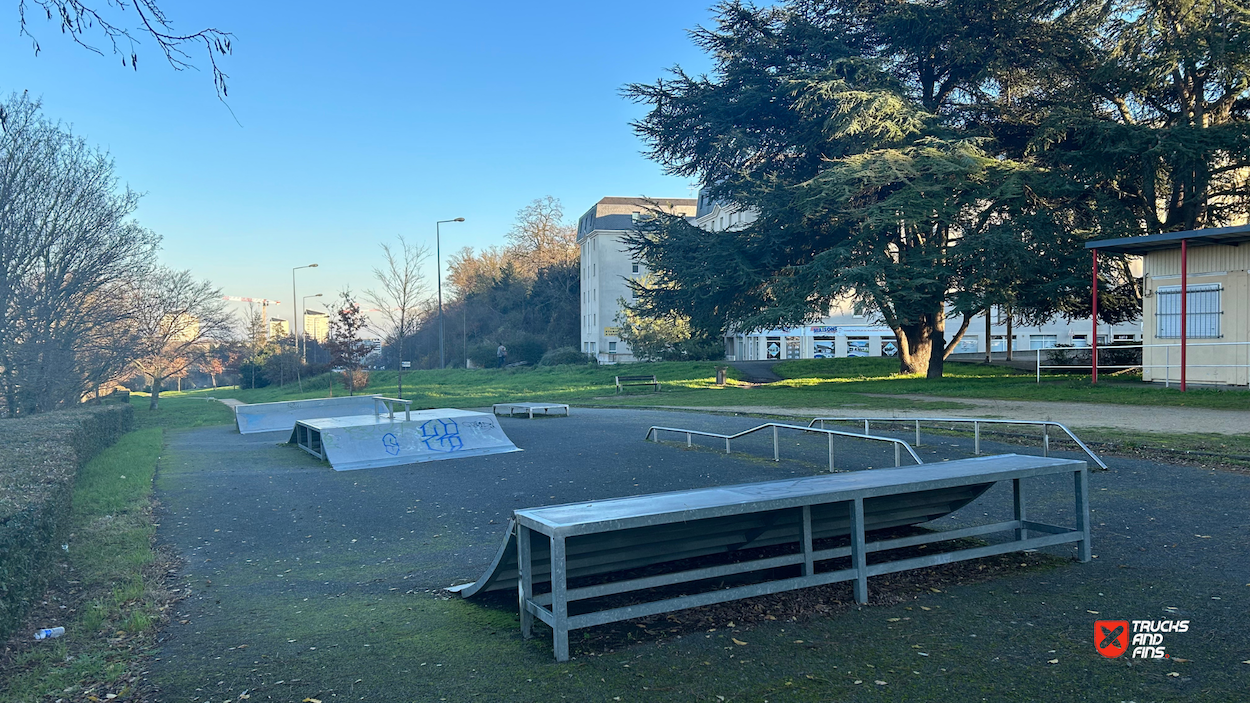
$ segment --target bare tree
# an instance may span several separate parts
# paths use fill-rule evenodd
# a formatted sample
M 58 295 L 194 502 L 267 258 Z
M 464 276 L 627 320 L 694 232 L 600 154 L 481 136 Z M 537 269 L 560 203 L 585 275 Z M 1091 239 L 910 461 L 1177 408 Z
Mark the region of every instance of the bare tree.
M 150 264 L 159 238 L 128 218 L 138 204 L 138 193 L 118 186 L 111 159 L 40 114 L 38 102 L 15 94 L 0 107 L 0 383 L 9 415 L 26 414 L 76 404 L 89 390 L 117 376 L 127 366 L 135 350 L 133 297 L 128 293 Z
M 21 34 L 30 38 L 36 55 L 41 51 L 41 46 L 28 25 L 28 11 L 44 15 L 49 22 L 58 23 L 60 31 L 82 47 L 103 56 L 102 50 L 90 43 L 90 34 L 100 36 L 111 45 L 112 53 L 121 56 L 122 65 L 137 70 L 138 55 L 136 46 L 143 36 L 153 39 L 168 63 L 177 71 L 194 68 L 188 50 L 198 46 L 207 54 L 218 96 L 223 99 L 227 94 L 226 75 L 220 67 L 217 60 L 232 53 L 232 34 L 211 27 L 188 33 L 176 31 L 172 22 L 154 0 L 100 0 L 92 6 L 80 0 L 17 0 Z
M 157 410 L 160 391 L 165 380 L 203 362 L 207 358 L 211 341 L 224 338 L 228 334 L 230 321 L 220 290 L 207 281 L 196 281 L 189 271 L 175 271 L 162 267 L 153 270 L 136 290 L 137 318 L 141 352 L 134 362 L 136 368 L 151 379 L 150 410 Z
M 574 260 L 577 256 L 576 226 L 564 222 L 563 206 L 560 201 L 552 196 L 536 199 L 518 212 L 513 226 L 507 236 L 509 242 L 508 253 L 517 261 L 519 274 L 528 279 L 534 279 L 540 269 Z
M 428 246 L 410 244 L 402 235 L 398 237 L 398 246 L 394 247 L 386 243 L 380 244 L 384 257 L 384 266 L 373 268 L 373 274 L 381 289 L 365 291 L 365 298 L 373 306 L 386 327 L 383 331 L 384 339 L 393 345 L 398 373 L 398 397 L 403 398 L 403 361 L 405 340 L 413 334 L 419 326 L 423 305 L 429 301 L 429 287 L 420 268 L 429 257 Z

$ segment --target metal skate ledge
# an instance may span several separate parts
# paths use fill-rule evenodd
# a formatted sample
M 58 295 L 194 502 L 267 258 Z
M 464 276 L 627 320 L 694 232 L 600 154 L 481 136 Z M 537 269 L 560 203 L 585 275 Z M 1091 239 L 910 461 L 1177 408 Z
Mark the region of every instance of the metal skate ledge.
M 1089 561 L 1088 473 L 1085 462 L 1032 456 L 1004 455 L 918 466 L 677 492 L 515 511 L 515 530 L 481 581 L 454 589 L 467 596 L 518 582 L 523 637 L 531 637 L 534 617 L 552 627 L 556 660 L 568 660 L 568 631 L 655 614 L 850 580 L 858 603 L 867 602 L 867 577 L 1066 543 L 1077 543 L 1080 561 Z M 867 534 L 882 528 L 923 522 L 953 511 L 1003 479 L 1013 482 L 1014 520 L 919 535 L 868 541 Z M 1021 483 L 1029 478 L 1071 473 L 1074 481 L 1075 528 L 1027 520 Z M 1012 533 L 1005 542 L 868 564 L 867 554 L 1001 532 Z M 628 570 L 641 566 L 681 568 L 676 562 L 691 556 L 725 554 L 762 546 L 776 547 L 760 557 L 633 578 Z M 850 545 L 814 550 L 813 540 L 841 534 Z M 628 593 L 648 601 L 620 606 L 620 602 L 597 603 L 593 600 Z M 689 592 L 672 597 L 649 590 L 689 583 Z M 725 588 L 720 581 L 733 575 L 754 578 L 759 582 Z M 519 574 L 508 574 L 508 552 L 514 543 Z M 592 574 L 598 582 L 570 588 L 569 579 Z M 651 551 L 637 540 L 657 540 L 662 548 Z M 550 591 L 537 594 L 535 584 L 550 583 Z M 797 567 L 798 574 L 773 572 L 781 567 Z M 832 564 L 829 560 L 849 558 L 849 564 Z

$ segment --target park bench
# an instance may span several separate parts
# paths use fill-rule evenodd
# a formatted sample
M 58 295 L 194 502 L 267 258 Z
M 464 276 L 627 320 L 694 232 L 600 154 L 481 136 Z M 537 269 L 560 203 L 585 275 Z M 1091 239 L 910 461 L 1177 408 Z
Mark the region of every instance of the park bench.
M 660 391 L 660 384 L 654 375 L 625 375 L 625 376 L 615 376 L 616 392 L 619 394 L 626 386 L 652 386 L 655 392 Z
M 522 635 L 530 638 L 534 617 L 553 627 L 556 660 L 568 660 L 568 631 L 650 615 L 842 581 L 852 581 L 856 602 L 867 602 L 867 577 L 946 563 L 1075 542 L 1081 562 L 1091 559 L 1087 464 L 1080 461 L 1020 455 L 1002 455 L 931 464 L 709 488 L 517 510 L 500 551 L 481 580 L 452 588 L 466 598 L 494 591 L 519 592 Z M 999 481 L 1012 481 L 1013 520 L 906 536 L 882 535 L 881 530 L 915 525 L 940 518 L 970 503 Z M 1027 519 L 1023 480 L 1065 474 L 1073 475 L 1075 527 L 1063 527 Z M 1005 541 L 930 553 L 884 560 L 890 550 L 1005 532 Z

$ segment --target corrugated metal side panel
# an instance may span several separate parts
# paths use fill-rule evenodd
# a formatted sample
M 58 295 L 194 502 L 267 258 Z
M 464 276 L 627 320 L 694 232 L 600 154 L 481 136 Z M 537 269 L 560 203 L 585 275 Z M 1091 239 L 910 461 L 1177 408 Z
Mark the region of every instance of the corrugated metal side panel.
M 1220 245 L 1212 246 L 1196 246 L 1189 249 L 1188 256 L 1188 266 L 1191 275 L 1206 272 L 1250 270 L 1250 247 L 1236 247 Z M 1180 276 L 1180 249 L 1176 249 L 1149 253 L 1145 256 L 1144 271 L 1148 276 Z

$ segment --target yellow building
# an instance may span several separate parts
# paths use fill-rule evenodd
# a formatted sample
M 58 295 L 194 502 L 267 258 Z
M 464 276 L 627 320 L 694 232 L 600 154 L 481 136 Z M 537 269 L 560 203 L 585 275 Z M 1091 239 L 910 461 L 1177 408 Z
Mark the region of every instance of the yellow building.
M 305 337 L 323 343 L 328 337 L 328 327 L 329 315 L 318 311 L 306 310 L 303 317 L 303 328 Z
M 287 320 L 280 318 L 273 318 L 269 320 L 269 334 L 271 340 L 276 340 L 284 338 L 290 335 L 289 324 Z
M 1136 255 L 1143 257 L 1143 380 L 1176 384 L 1196 383 L 1242 387 L 1250 385 L 1250 245 L 1250 225 L 1235 226 L 1096 241 L 1086 244 L 1090 250 Z

